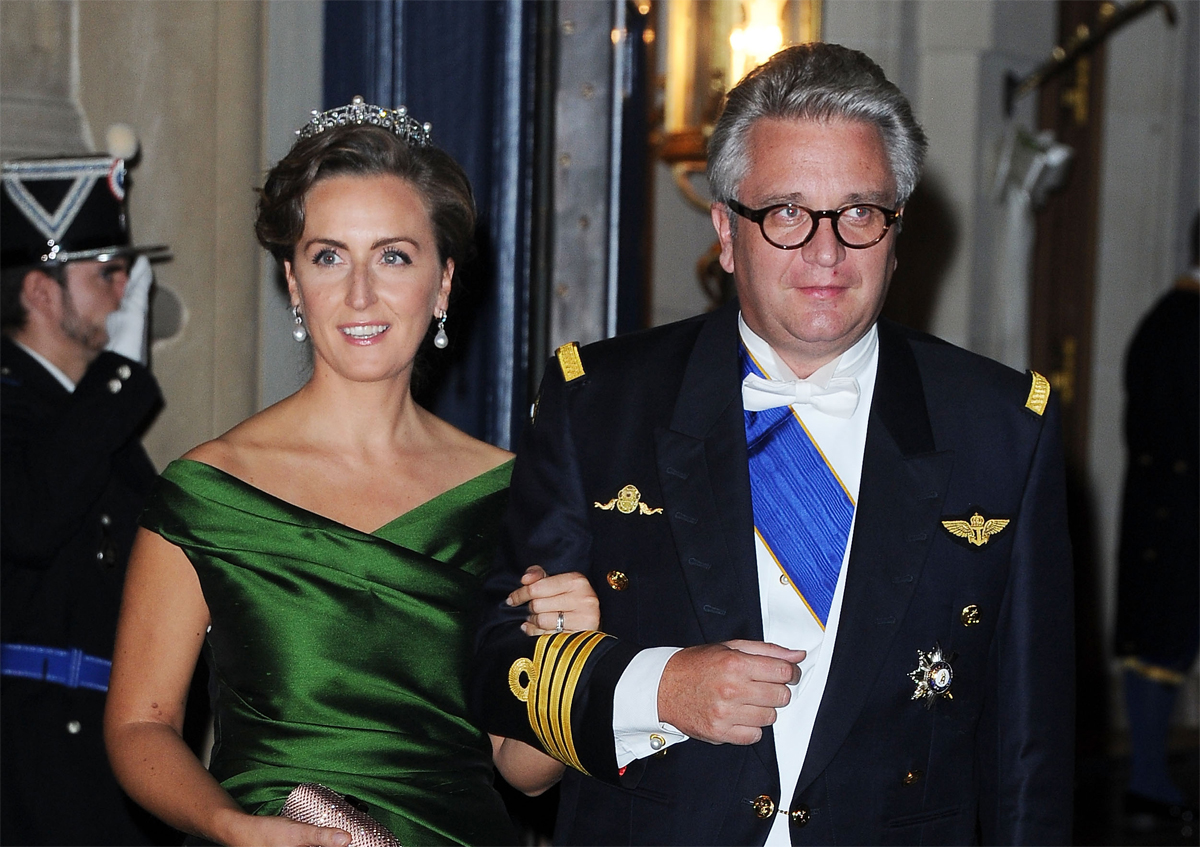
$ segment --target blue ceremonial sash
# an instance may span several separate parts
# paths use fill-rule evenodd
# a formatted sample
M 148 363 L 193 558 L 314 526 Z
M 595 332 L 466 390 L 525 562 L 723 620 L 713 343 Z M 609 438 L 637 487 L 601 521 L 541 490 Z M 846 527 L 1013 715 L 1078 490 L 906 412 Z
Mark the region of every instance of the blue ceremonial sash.
M 823 629 L 827 620 L 851 528 L 855 503 L 790 405 L 758 412 L 744 411 L 755 532 Z M 743 344 L 740 350 L 743 380 L 750 373 L 766 378 Z

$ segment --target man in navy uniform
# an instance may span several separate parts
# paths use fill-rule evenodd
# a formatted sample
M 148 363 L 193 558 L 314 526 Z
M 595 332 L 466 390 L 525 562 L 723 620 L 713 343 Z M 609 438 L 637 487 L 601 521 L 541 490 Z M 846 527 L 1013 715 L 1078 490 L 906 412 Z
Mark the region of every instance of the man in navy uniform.
M 125 162 L 117 157 L 85 157 L 5 162 L 0 200 L 0 324 L 0 448 L 2 452 L 0 667 L 0 726 L 2 730 L 0 841 L 5 844 L 158 844 L 171 833 L 126 799 L 111 774 L 102 741 L 102 715 L 125 567 L 141 506 L 157 474 L 138 438 L 161 404 L 160 388 L 142 361 L 150 271 L 145 258 L 139 259 L 137 286 L 129 283 L 132 257 L 143 249 L 130 246 L 124 203 Z M 127 337 L 110 340 L 109 327 L 120 323 Z M 128 356 L 110 351 L 117 341 Z
M 919 178 L 926 142 L 905 98 L 866 55 L 834 45 L 810 43 L 780 52 L 734 88 L 709 143 L 709 176 L 723 268 L 734 275 L 738 301 L 708 315 L 583 348 L 562 347 L 544 378 L 534 417 L 517 450 L 505 544 L 487 591 L 495 602 L 481 632 L 473 698 L 488 731 L 536 743 L 569 765 L 562 787 L 555 844 L 871 844 L 1065 844 L 1071 832 L 1073 694 L 1072 585 L 1057 404 L 1047 382 L 880 319 L 906 200 Z M 531 614 L 541 636 L 521 641 L 522 612 L 501 602 L 530 565 L 587 573 L 600 597 L 603 633 L 571 632 L 570 615 Z

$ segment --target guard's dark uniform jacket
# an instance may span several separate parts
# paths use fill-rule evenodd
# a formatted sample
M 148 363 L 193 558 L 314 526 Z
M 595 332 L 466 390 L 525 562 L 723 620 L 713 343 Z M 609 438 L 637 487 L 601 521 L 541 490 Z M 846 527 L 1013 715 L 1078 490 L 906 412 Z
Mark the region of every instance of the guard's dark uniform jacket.
M 7 336 L 0 341 L 0 476 L 2 487 L 0 566 L 0 640 L 4 645 L 5 676 L 0 677 L 0 723 L 2 727 L 0 839 L 4 844 L 152 844 L 170 833 L 125 797 L 112 777 L 102 741 L 103 661 L 111 659 L 125 568 L 143 501 L 157 474 L 138 438 L 162 401 L 158 385 L 146 367 L 113 353 L 101 353 L 72 393 Z M 42 668 L 51 681 L 39 680 L 29 659 L 39 648 L 78 651 L 66 665 L 43 658 Z
M 1200 463 L 1200 376 L 1196 365 L 1200 352 L 1200 297 L 1195 290 L 1176 288 L 1164 295 L 1139 326 L 1126 357 L 1124 382 L 1126 391 L 1124 433 L 1129 455 L 1122 502 L 1115 639 L 1115 655 L 1138 659 L 1134 666 L 1153 676 L 1163 670 L 1182 675 L 1195 659 L 1200 635 Z
M 482 628 L 471 697 L 487 731 L 532 742 L 571 765 L 563 781 L 555 844 L 763 844 L 776 814 L 787 814 L 792 844 L 1055 844 L 1070 840 L 1073 725 L 1073 596 L 1057 404 L 1041 376 L 1022 374 L 930 337 L 880 321 L 878 373 L 869 420 L 855 529 L 832 664 L 798 785 L 780 786 L 772 731 L 752 746 L 713 745 L 690 739 L 617 771 L 612 732 L 612 699 L 621 672 L 640 648 L 762 638 L 735 304 L 710 315 L 561 353 L 544 378 L 535 417 L 517 448 L 505 542 L 488 588 L 489 616 Z M 502 604 L 526 566 L 536 563 L 553 572 L 585 572 L 600 598 L 603 632 L 525 637 L 517 627 L 525 612 Z M 913 674 L 938 646 L 953 672 L 926 680 L 944 694 L 917 699 Z

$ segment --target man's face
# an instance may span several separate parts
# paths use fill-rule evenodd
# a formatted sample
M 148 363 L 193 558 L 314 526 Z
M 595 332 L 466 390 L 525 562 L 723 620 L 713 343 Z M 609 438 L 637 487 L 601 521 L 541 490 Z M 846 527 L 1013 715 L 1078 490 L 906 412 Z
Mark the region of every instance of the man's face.
M 880 242 L 866 249 L 848 249 L 836 239 L 830 219 L 819 220 L 815 234 L 803 248 L 785 251 L 768 244 L 756 223 L 739 218 L 735 237 L 730 226 L 731 211 L 721 203 L 713 205 L 713 221 L 721 241 L 721 267 L 734 275 L 743 317 L 749 327 L 769 344 L 802 379 L 843 353 L 864 335 L 880 314 L 895 265 L 894 247 L 898 228 L 894 225 Z M 833 210 L 857 203 L 871 203 L 894 209 L 896 186 L 878 130 L 871 124 L 841 120 L 832 121 L 760 119 L 751 127 L 747 145 L 749 166 L 735 199 L 753 209 L 790 202 L 815 210 Z
M 60 322 L 61 331 L 93 360 L 101 352 L 108 341 L 106 322 L 107 316 L 119 307 L 128 279 L 128 259 L 118 258 L 105 262 L 85 260 L 72 262 L 66 266 L 66 282 L 64 286 Z

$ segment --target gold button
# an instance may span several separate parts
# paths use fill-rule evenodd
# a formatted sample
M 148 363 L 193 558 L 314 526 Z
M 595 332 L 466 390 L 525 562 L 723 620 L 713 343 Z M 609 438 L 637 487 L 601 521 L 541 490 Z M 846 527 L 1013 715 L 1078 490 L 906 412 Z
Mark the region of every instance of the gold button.
M 606 579 L 611 588 L 617 591 L 623 591 L 628 587 L 629 581 L 627 576 L 622 572 L 618 570 L 612 570 L 607 575 Z
M 789 813 L 790 821 L 799 827 L 803 827 L 810 821 L 811 817 L 810 809 L 805 804 L 801 804 Z
M 914 769 L 906 773 L 902 780 L 902 784 L 907 785 L 911 785 L 919 781 L 923 774 L 922 771 Z
M 961 612 L 961 622 L 966 627 L 974 626 L 980 623 L 981 619 L 979 607 L 974 603 L 963 608 Z
M 775 812 L 775 805 L 773 800 L 767 795 L 759 795 L 753 802 L 753 809 L 756 816 L 760 819 L 766 819 L 771 817 Z
M 658 734 L 650 734 L 650 745 L 653 750 L 657 751 L 662 749 L 666 746 L 666 741 L 664 737 Z

